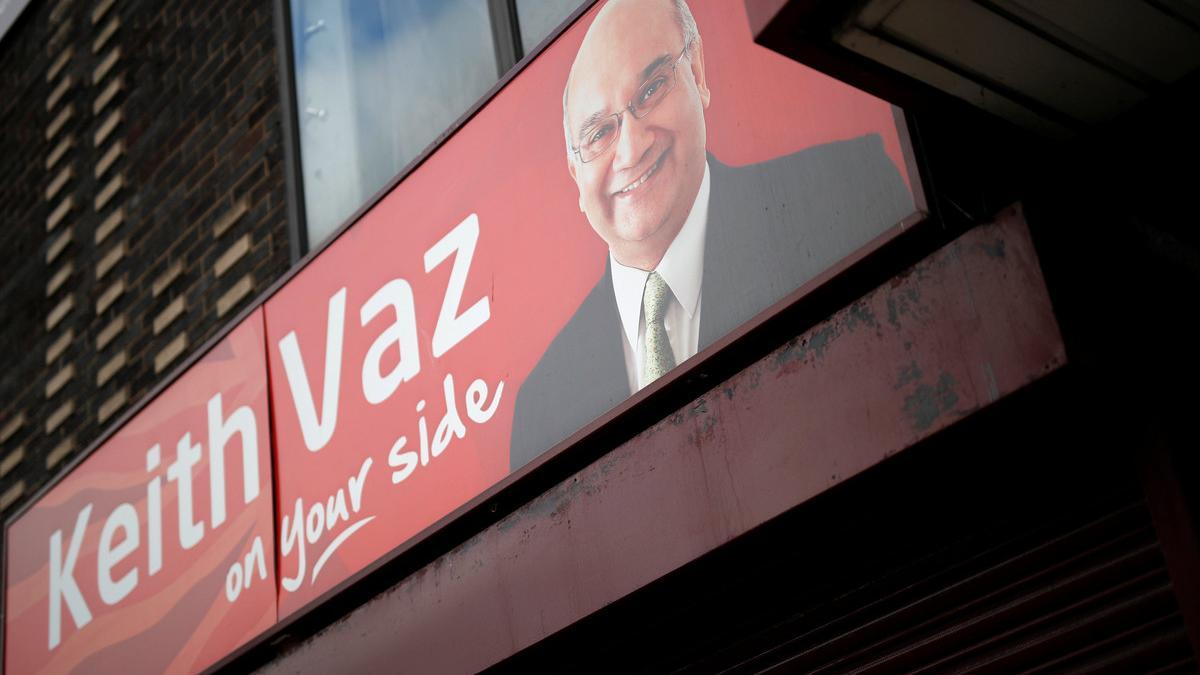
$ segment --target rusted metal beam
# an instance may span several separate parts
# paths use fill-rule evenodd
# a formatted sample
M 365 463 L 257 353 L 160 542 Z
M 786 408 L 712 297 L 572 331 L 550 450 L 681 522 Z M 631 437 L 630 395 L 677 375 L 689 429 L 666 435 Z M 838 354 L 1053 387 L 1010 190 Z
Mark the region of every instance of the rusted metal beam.
M 266 672 L 320 672 L 387 668 L 439 672 L 477 671 L 503 659 L 615 601 L 1062 366 L 1067 358 L 1021 209 L 1011 207 L 992 224 L 978 227 L 688 404 L 266 665 Z

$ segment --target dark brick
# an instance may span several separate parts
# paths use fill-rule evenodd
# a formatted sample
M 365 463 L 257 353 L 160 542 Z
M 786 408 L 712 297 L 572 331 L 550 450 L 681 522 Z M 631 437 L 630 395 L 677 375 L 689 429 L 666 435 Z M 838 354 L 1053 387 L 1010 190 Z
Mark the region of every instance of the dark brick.
M 109 43 L 122 46 L 122 57 L 112 73 L 125 76 L 126 87 L 99 116 L 92 115 L 92 102 L 107 83 L 91 84 L 91 73 L 106 52 L 91 54 L 94 32 L 87 3 L 76 3 L 72 26 L 62 37 L 76 48 L 67 69 L 76 82 L 55 111 L 45 111 L 45 101 L 55 83 L 46 83 L 46 72 L 58 49 L 46 49 L 58 26 L 49 25 L 50 3 L 32 3 L 19 25 L 0 42 L 0 248 L 7 259 L 0 283 L 0 348 L 9 357 L 0 376 L 0 424 L 22 411 L 27 420 L 20 430 L 0 447 L 0 455 L 26 444 L 28 458 L 0 481 L 0 490 L 22 479 L 30 496 L 50 478 L 42 458 L 65 436 L 74 433 L 80 451 L 105 431 L 95 416 L 106 397 L 128 385 L 132 405 L 162 380 L 154 371 L 154 356 L 183 329 L 193 350 L 223 327 L 214 310 L 223 281 L 252 271 L 259 293 L 287 269 L 289 263 L 279 115 L 276 49 L 270 1 L 230 0 L 220 3 L 197 3 L 184 0 L 126 0 L 117 5 L 123 25 Z M 78 208 L 50 237 L 44 225 L 51 208 L 44 200 L 44 189 L 58 169 L 73 164 L 75 176 L 59 195 L 73 194 Z M 219 280 L 213 277 L 212 260 L 244 232 L 252 234 L 253 249 Z M 160 336 L 152 335 L 153 318 L 171 299 L 187 297 L 188 312 Z M 100 283 L 95 280 L 94 266 L 116 241 L 129 237 L 128 254 Z M 212 224 L 241 197 L 252 199 L 251 209 L 219 239 L 212 237 Z M 96 191 L 119 171 L 126 175 L 126 185 L 101 214 L 90 207 Z M 95 163 L 115 138 L 125 142 L 125 154 L 100 182 L 92 176 Z M 53 266 L 45 265 L 44 250 L 68 223 L 76 227 L 73 242 Z M 126 221 L 100 247 L 94 244 L 94 230 L 118 205 L 126 208 Z M 129 363 L 101 389 L 95 386 L 96 371 L 122 348 L 129 353 Z M 69 325 L 75 332 L 75 341 L 51 368 L 44 366 L 45 348 Z M 120 107 L 125 118 L 102 149 L 92 146 L 92 136 L 108 113 Z M 76 297 L 75 309 L 49 334 L 44 318 L 55 302 L 70 293 Z M 124 277 L 127 290 L 101 317 L 95 314 L 95 300 L 115 279 Z M 45 299 L 45 285 L 62 260 L 74 263 L 75 272 L 51 300 Z M 77 375 L 48 402 L 44 396 L 46 379 L 70 362 Z M 76 402 L 72 417 L 51 435 L 44 432 L 45 418 L 65 400 Z M 154 281 L 175 259 L 183 262 L 184 272 L 156 299 L 150 294 Z M 126 329 L 98 353 L 96 336 L 118 313 L 127 316 Z M 76 133 L 76 144 L 49 173 L 44 159 L 65 133 Z M 53 141 L 45 140 L 45 129 L 60 108 L 74 104 L 74 116 Z

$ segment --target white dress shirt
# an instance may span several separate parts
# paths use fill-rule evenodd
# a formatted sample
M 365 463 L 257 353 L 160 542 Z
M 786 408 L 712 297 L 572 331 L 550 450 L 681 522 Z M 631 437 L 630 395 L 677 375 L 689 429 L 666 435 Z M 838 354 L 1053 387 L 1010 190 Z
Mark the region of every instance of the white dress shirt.
M 706 163 L 700 188 L 695 201 L 683 225 L 655 270 L 669 286 L 674 296 L 663 319 L 676 364 L 680 364 L 698 352 L 704 253 L 710 186 L 709 170 Z M 649 271 L 621 265 L 610 252 L 613 286 L 622 326 L 626 371 L 631 392 L 636 392 L 648 383 L 641 382 L 644 349 L 645 319 L 643 314 L 642 297 Z

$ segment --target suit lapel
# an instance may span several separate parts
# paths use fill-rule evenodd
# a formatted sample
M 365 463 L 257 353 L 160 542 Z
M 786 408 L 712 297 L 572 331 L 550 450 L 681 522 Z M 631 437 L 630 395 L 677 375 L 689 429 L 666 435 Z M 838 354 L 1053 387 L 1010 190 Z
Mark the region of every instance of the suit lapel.
M 724 327 L 728 324 L 735 289 L 738 285 L 737 280 L 732 278 L 735 273 L 749 269 L 741 267 L 734 258 L 739 249 L 731 238 L 736 229 L 732 224 L 736 215 L 730 211 L 734 207 L 729 190 L 730 169 L 709 154 L 708 158 L 711 177 L 708 219 L 706 226 L 701 298 L 701 321 L 699 339 L 699 348 L 704 349 L 729 330 Z
M 588 301 L 594 303 L 586 314 L 596 319 L 586 330 L 595 331 L 596 336 L 605 335 L 610 337 L 594 340 L 597 351 L 589 367 L 591 386 L 595 386 L 597 391 L 609 393 L 615 402 L 622 401 L 633 393 L 629 389 L 623 343 L 625 339 L 614 292 L 610 259 L 606 264 L 604 274 Z

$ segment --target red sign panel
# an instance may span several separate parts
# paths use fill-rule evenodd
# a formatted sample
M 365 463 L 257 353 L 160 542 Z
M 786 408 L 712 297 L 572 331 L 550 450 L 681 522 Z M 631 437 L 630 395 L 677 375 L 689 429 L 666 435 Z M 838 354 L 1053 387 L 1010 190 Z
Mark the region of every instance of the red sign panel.
M 256 311 L 8 528 L 6 541 L 5 664 L 6 672 L 195 672 L 209 665 L 276 622 L 276 590 L 268 398 L 262 311 Z
M 742 3 L 694 0 L 690 12 L 672 11 L 668 3 L 615 2 L 598 5 L 532 63 L 431 157 L 266 304 L 266 322 L 278 459 L 280 615 L 289 614 L 424 529 L 827 269 L 871 243 L 896 235 L 899 223 L 923 207 L 907 168 L 902 118 L 892 106 L 753 45 Z

